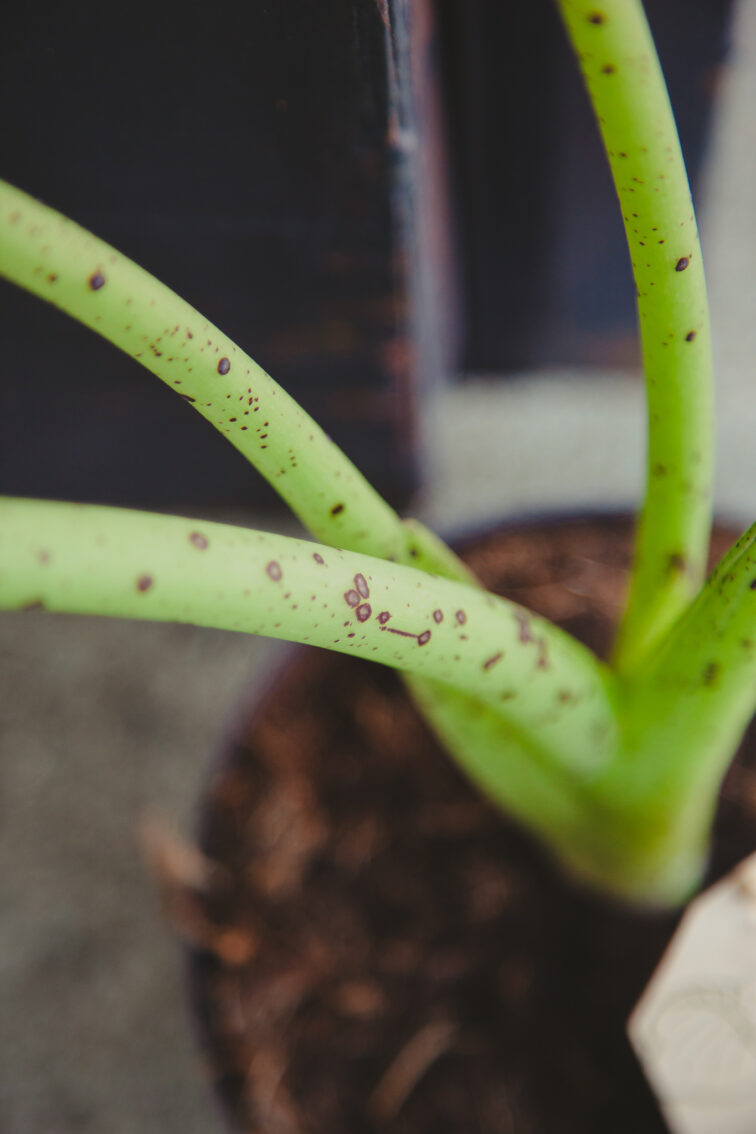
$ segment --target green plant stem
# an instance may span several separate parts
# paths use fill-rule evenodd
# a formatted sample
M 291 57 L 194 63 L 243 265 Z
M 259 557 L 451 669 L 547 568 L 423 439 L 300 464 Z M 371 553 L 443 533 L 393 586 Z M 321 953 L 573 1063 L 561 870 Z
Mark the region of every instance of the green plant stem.
M 139 266 L 79 226 L 10 185 L 0 182 L 0 274 L 87 325 L 154 373 L 219 430 L 257 468 L 317 539 L 348 549 L 416 565 L 454 577 L 470 579 L 469 573 L 448 549 L 441 553 L 437 539 L 417 524 L 410 530 L 322 430 L 271 377 L 214 325 Z
M 711 524 L 711 493 L 713 458 L 713 403 L 710 329 L 702 257 L 687 177 L 664 80 L 640 0 L 556 0 L 579 61 L 605 145 L 621 207 L 636 284 L 642 350 L 648 397 L 649 433 L 646 498 L 640 519 L 628 603 L 616 644 L 614 663 L 620 673 L 630 673 L 638 667 L 695 595 L 704 577 Z
M 706 844 L 721 782 L 756 705 L 756 524 L 725 555 L 696 600 L 643 669 L 624 690 L 622 758 L 607 772 L 606 789 L 620 795 L 629 811 L 636 810 L 650 832 L 656 827 L 689 846 Z
M 617 735 L 611 676 L 586 648 L 544 620 L 472 586 L 434 577 L 407 567 L 305 541 L 213 523 L 101 507 L 3 498 L 0 503 L 3 552 L 0 573 L 0 606 L 12 609 L 41 605 L 48 610 L 194 623 L 304 642 L 364 657 L 454 686 L 502 712 L 517 727 L 529 733 L 579 780 L 591 779 L 612 755 Z

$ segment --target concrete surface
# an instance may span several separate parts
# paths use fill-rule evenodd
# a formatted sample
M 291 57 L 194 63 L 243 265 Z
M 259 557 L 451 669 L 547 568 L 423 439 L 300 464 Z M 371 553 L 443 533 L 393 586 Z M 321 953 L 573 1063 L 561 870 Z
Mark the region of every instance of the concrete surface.
M 28 614 L 0 617 L 0 1133 L 7 1134 L 70 1134 L 97 1130 L 115 1134 L 206 1134 L 221 1130 L 194 1050 L 176 948 L 161 923 L 155 892 L 136 848 L 136 827 L 145 809 L 157 810 L 189 833 L 196 797 L 227 713 L 270 666 L 280 647 L 220 632 Z M 426 516 L 439 525 L 457 524 L 552 506 L 630 505 L 641 482 L 643 413 L 641 386 L 629 376 L 555 373 L 499 385 L 473 379 L 445 393 L 430 413 L 425 436 L 437 442 L 424 504 Z M 703 230 L 712 290 L 720 396 L 720 459 L 717 498 L 724 512 L 743 521 L 756 514 L 756 478 L 752 475 L 756 396 L 753 360 L 756 356 L 756 229 L 751 216 L 756 177 L 756 5 L 742 5 L 735 66 L 728 80 L 709 182 Z

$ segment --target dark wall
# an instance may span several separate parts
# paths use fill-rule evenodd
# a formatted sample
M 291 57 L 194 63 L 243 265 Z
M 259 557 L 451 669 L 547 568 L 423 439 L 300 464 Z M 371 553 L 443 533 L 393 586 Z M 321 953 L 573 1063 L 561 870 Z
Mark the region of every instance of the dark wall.
M 0 165 L 2 176 L 72 216 L 155 273 L 229 333 L 307 407 L 381 489 L 400 502 L 413 484 L 413 359 L 407 345 L 409 270 L 400 228 L 412 206 L 401 199 L 413 182 L 402 172 L 409 158 L 390 129 L 400 94 L 409 113 L 408 77 L 390 59 L 390 36 L 407 35 L 405 2 L 379 5 L 373 0 L 289 0 L 206 3 L 160 0 L 137 9 L 85 0 L 72 6 L 45 1 L 5 8 L 0 48 Z M 0 491 L 163 506 L 267 499 L 256 474 L 160 382 L 91 334 L 5 284 L 0 291 L 0 332 L 4 344 L 0 401 Z

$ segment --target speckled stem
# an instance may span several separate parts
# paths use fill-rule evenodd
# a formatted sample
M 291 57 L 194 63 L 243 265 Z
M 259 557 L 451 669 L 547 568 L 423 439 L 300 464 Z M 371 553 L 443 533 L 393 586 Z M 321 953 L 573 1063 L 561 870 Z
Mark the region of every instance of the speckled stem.
M 636 283 L 642 349 L 648 396 L 649 433 L 646 499 L 640 521 L 628 604 L 617 641 L 614 661 L 619 672 L 632 673 L 692 599 L 704 577 L 711 523 L 711 494 L 713 459 L 713 401 L 710 329 L 702 257 L 687 177 L 665 84 L 640 0 L 556 0 L 581 67 L 606 148 L 621 207 Z
M 421 564 L 427 547 L 435 555 L 435 540 L 420 527 L 411 532 L 316 423 L 251 358 L 182 299 L 133 262 L 79 226 L 10 185 L 0 182 L 0 273 L 84 323 L 152 371 L 217 428 L 262 473 L 317 539 L 356 551 Z M 448 549 L 436 568 L 455 577 L 470 577 Z
M 704 853 L 721 783 L 756 706 L 756 524 L 741 537 L 710 577 L 694 604 L 678 622 L 660 650 L 625 689 L 623 701 L 623 756 L 607 773 L 607 789 L 623 799 L 625 806 L 641 815 L 648 831 L 669 828 L 671 815 L 680 845 L 696 846 Z
M 0 608 L 15 609 L 41 606 L 50 610 L 192 623 L 283 638 L 357 655 L 453 686 L 494 707 L 579 782 L 588 782 L 614 754 L 617 731 L 611 675 L 587 649 L 546 621 L 470 585 L 430 576 L 411 568 L 309 542 L 218 524 L 103 507 L 0 498 L 1 563 L 0 568 Z

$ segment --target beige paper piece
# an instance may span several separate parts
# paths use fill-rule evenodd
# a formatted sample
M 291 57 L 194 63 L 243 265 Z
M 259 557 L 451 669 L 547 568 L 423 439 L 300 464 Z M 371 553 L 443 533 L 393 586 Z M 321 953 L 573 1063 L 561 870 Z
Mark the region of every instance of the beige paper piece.
M 756 1134 L 756 858 L 755 854 L 724 880 L 709 889 L 693 902 L 628 1023 L 628 1034 L 673 1134 Z

